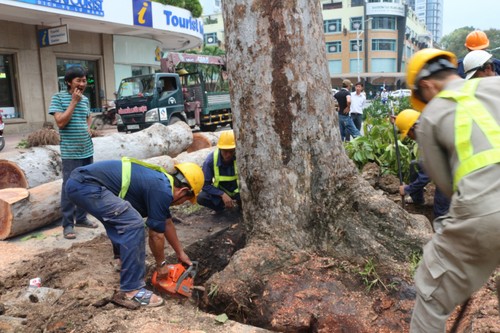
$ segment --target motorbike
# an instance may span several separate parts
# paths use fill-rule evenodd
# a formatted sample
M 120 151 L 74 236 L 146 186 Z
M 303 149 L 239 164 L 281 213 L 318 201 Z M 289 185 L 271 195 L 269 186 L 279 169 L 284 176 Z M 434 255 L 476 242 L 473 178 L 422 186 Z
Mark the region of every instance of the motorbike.
M 104 128 L 105 125 L 116 125 L 116 109 L 115 105 L 113 101 L 109 101 L 103 108 L 103 111 L 99 114 L 93 115 L 92 118 L 91 128 L 96 130 L 100 130 Z
M 3 132 L 5 124 L 3 121 L 2 115 L 0 113 L 0 152 L 5 146 L 5 140 L 3 136 Z

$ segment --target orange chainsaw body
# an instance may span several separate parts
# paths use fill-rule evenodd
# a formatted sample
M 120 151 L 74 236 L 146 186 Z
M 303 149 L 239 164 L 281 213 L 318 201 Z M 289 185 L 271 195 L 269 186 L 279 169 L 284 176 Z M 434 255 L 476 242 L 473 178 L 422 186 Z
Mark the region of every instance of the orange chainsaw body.
M 187 297 L 191 297 L 194 284 L 194 278 L 196 274 L 197 270 L 197 262 L 193 262 L 193 264 L 186 269 L 182 263 L 177 264 L 173 264 L 167 265 L 168 270 L 168 274 L 163 278 L 159 278 L 157 272 L 155 271 L 152 276 L 152 284 L 157 288 L 171 294 L 179 294 Z

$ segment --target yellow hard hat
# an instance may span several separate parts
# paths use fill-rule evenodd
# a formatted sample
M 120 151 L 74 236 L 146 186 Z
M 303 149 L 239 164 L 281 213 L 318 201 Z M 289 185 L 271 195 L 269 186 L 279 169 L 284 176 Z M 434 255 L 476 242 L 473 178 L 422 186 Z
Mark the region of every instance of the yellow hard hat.
M 452 53 L 447 51 L 431 48 L 423 49 L 415 53 L 409 61 L 407 67 L 407 79 L 406 81 L 407 85 L 413 92 L 418 90 L 418 82 L 422 79 L 431 75 L 441 70 L 446 69 L 456 68 L 457 64 L 456 56 Z M 422 111 L 426 104 L 426 103 L 419 99 L 418 94 L 413 93 L 410 97 L 410 101 L 414 109 L 418 111 Z M 445 60 L 445 64 L 437 62 L 437 65 L 432 68 L 426 68 L 426 65 L 437 58 L 441 58 Z
M 221 132 L 217 145 L 218 149 L 235 149 L 236 146 L 235 142 L 234 131 L 232 130 L 229 130 Z
M 414 125 L 420 117 L 421 113 L 412 109 L 407 109 L 402 111 L 396 116 L 395 123 L 399 130 L 401 140 L 403 140 L 407 135 L 409 131 Z
M 196 203 L 196 198 L 201 191 L 201 190 L 204 185 L 204 174 L 200 166 L 194 163 L 188 162 L 183 162 L 185 163 L 176 164 L 174 167 L 184 176 L 192 190 L 194 194 L 193 198 L 189 199 L 189 202 Z
M 186 70 L 187 69 L 182 68 L 177 70 L 177 74 L 181 75 L 185 75 L 190 73 Z
M 467 35 L 465 44 L 463 45 L 467 48 L 471 50 L 483 50 L 487 48 L 490 44 L 489 40 L 487 36 L 484 32 L 479 30 L 476 30 L 471 32 Z

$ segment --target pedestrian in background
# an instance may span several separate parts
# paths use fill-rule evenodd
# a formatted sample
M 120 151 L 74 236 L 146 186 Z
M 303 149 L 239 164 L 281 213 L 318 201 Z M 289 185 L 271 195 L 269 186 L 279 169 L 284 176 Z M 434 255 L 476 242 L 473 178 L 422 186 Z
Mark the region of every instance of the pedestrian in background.
M 59 129 L 63 179 L 61 194 L 61 203 L 63 234 L 64 238 L 69 239 L 75 239 L 76 235 L 74 231 L 74 226 L 93 228 L 98 228 L 97 224 L 92 222 L 87 219 L 86 212 L 82 209 L 77 207 L 68 199 L 65 188 L 66 183 L 72 171 L 78 167 L 87 165 L 93 163 L 93 157 L 94 151 L 90 131 L 91 118 L 90 111 L 90 104 L 88 99 L 84 94 L 87 84 L 86 72 L 81 66 L 75 66 L 70 68 L 66 71 L 64 79 L 67 89 L 59 92 L 53 95 L 49 109 L 49 114 L 53 115 L 57 126 Z
M 361 135 L 359 131 L 354 124 L 351 117 L 349 116 L 351 104 L 351 92 L 350 92 L 352 85 L 351 81 L 346 79 L 342 83 L 342 89 L 337 92 L 334 97 L 338 104 L 339 124 L 342 142 L 346 140 L 346 134 L 349 134 L 355 138 Z
M 449 213 L 442 218 L 434 221 L 435 234 L 425 246 L 422 260 L 416 272 L 415 281 L 417 296 L 410 327 L 410 333 L 445 332 L 446 322 L 455 307 L 465 301 L 486 282 L 500 262 L 500 207 L 497 202 L 500 197 L 500 77 L 490 77 L 465 81 L 457 73 L 457 61 L 454 54 L 439 49 L 423 49 L 414 54 L 407 65 L 407 83 L 412 92 L 410 99 L 413 106 L 417 111 L 422 111 L 416 137 L 423 154 L 424 169 L 439 188 L 451 201 Z
M 350 115 L 356 128 L 361 131 L 363 120 L 363 111 L 366 105 L 366 95 L 363 90 L 363 85 L 360 81 L 355 84 L 355 94 L 351 93 L 351 100 Z

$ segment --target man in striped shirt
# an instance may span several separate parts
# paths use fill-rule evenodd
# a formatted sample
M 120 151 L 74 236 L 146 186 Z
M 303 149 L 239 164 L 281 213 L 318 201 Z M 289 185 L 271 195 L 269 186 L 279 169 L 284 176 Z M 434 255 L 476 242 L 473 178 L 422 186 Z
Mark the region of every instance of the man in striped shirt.
M 75 66 L 68 69 L 65 75 L 65 82 L 68 90 L 56 93 L 52 98 L 49 110 L 49 114 L 53 115 L 56 123 L 59 129 L 60 139 L 60 147 L 62 163 L 63 181 L 61 195 L 61 203 L 63 234 L 66 239 L 75 239 L 76 235 L 74 231 L 74 225 L 89 228 L 97 228 L 97 224 L 92 222 L 87 219 L 85 211 L 75 206 L 67 197 L 65 189 L 65 184 L 71 173 L 75 168 L 93 163 L 93 156 L 94 152 L 90 132 L 90 128 L 91 120 L 89 99 L 83 95 L 87 85 L 86 71 L 81 67 Z

